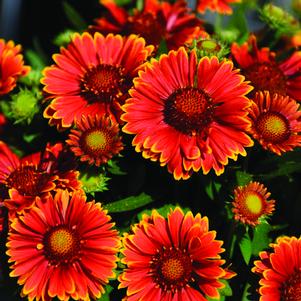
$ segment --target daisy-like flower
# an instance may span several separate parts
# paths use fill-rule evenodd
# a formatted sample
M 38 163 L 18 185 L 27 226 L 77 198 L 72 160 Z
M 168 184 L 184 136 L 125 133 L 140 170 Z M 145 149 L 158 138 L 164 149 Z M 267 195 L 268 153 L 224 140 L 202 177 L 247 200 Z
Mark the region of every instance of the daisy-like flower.
M 285 152 L 290 151 L 301 145 L 301 134 L 300 136 L 301 128 L 301 112 L 299 109 L 299 104 L 293 99 L 288 96 L 277 95 L 277 94 L 272 95 L 267 91 L 262 92 L 257 92 L 254 98 L 254 101 L 252 105 L 249 109 L 249 117 L 252 123 L 252 127 L 250 129 L 250 134 L 261 144 L 263 148 L 272 152 L 278 155 L 280 155 Z
M 97 115 L 89 115 L 87 116 L 82 116 L 82 119 L 77 122 L 76 129 L 71 129 L 71 133 L 69 135 L 69 139 L 65 142 L 70 145 L 72 150 L 77 157 L 80 157 L 80 161 L 88 161 L 89 164 L 94 164 L 98 166 L 105 163 L 114 156 L 118 154 L 123 149 L 123 145 L 121 141 L 121 137 L 119 134 L 119 125 L 112 120 L 110 116 L 104 116 L 100 117 Z
M 67 48 L 61 48 L 61 53 L 52 56 L 56 64 L 45 68 L 43 72 L 44 76 L 41 81 L 45 86 L 43 90 L 48 94 L 48 98 L 54 98 L 44 112 L 44 117 L 49 118 L 51 126 L 55 124 L 60 128 L 68 128 L 83 115 L 113 113 L 118 117 L 120 110 L 120 106 L 123 102 L 128 90 L 132 84 L 132 80 L 137 74 L 142 65 L 151 53 L 154 46 L 145 46 L 145 40 L 134 35 L 124 38 L 119 35 L 108 34 L 106 37 L 99 33 L 96 33 L 93 38 L 89 33 L 83 33 L 82 35 L 74 34 L 72 41 Z
M 212 11 L 217 12 L 221 14 L 232 14 L 232 9 L 229 5 L 229 4 L 241 2 L 241 0 L 197 0 L 197 11 L 201 13 L 203 13 L 208 9 Z
M 45 154 L 37 153 L 21 158 L 14 154 L 4 142 L 0 142 L 0 185 L 6 189 L 3 194 L 5 199 L 4 204 L 9 210 L 10 217 L 14 217 L 15 213 L 22 213 L 24 209 L 32 207 L 37 197 L 45 197 L 49 192 L 58 188 L 63 188 L 68 187 L 70 191 L 79 189 L 81 186 L 80 182 L 77 180 L 78 172 L 73 170 L 60 170 L 57 165 L 59 157 L 58 149 L 61 149 L 60 144 L 47 147 L 44 153 Z
M 0 39 L 0 96 L 8 93 L 13 90 L 19 77 L 24 76 L 30 71 L 30 66 L 24 66 L 23 54 L 22 56 L 21 51 L 21 45 L 15 45 L 13 41 L 6 42 L 2 39 Z
M 250 182 L 248 185 L 242 186 L 237 187 L 234 191 L 234 199 L 232 203 L 232 210 L 234 214 L 234 218 L 244 224 L 255 226 L 259 224 L 261 219 L 265 218 L 266 216 L 271 215 L 275 208 L 275 200 L 268 200 L 271 194 L 267 192 L 267 188 L 262 184 L 257 182 Z
M 198 63 L 195 51 L 188 54 L 182 46 L 178 51 L 172 51 L 167 55 L 162 55 L 158 61 L 153 59 L 134 81 L 134 86 L 129 92 L 131 96 L 123 107 L 124 113 L 122 118 L 127 124 L 123 127 L 123 131 L 130 134 L 135 134 L 132 144 L 136 147 L 136 151 L 141 152 L 144 157 L 155 161 L 158 160 L 162 166 L 167 165 L 169 172 L 173 173 L 175 179 L 187 179 L 195 171 L 202 169 L 205 174 L 213 168 L 218 175 L 222 173 L 230 157 L 236 161 L 238 154 L 246 155 L 245 147 L 252 146 L 253 142 L 245 132 L 251 126 L 246 117 L 250 101 L 245 95 L 252 89 L 234 67 L 231 61 L 225 61 L 219 62 L 216 57 L 203 57 Z
M 270 252 L 264 251 L 259 254 L 260 260 L 254 262 L 255 266 L 252 270 L 254 273 L 259 274 L 261 278 L 259 282 L 260 286 L 259 292 L 261 296 L 259 300 L 262 301 L 294 301 L 301 300 L 301 262 L 300 258 L 301 250 L 301 238 L 283 236 L 277 239 L 276 243 L 271 244 L 272 251 Z
M 149 301 L 158 300 L 162 301 L 179 300 L 205 301 L 206 296 L 218 299 L 220 295 L 218 289 L 224 286 L 220 280 L 232 278 L 236 274 L 221 267 L 225 261 L 221 259 L 220 254 L 225 250 L 221 248 L 222 241 L 215 240 L 216 232 L 208 230 L 208 217 L 201 217 L 199 213 L 194 217 L 191 212 L 184 214 L 180 208 L 175 208 L 166 219 L 154 210 L 151 216 L 144 215 L 142 221 L 132 227 L 132 233 L 125 235 L 123 241 L 124 247 L 121 251 L 125 257 L 121 260 L 127 266 L 124 272 L 119 276 L 120 288 L 127 288 L 127 296 L 124 300 L 136 301 L 140 300 Z
M 231 53 L 241 69 L 242 74 L 248 79 L 255 88 L 253 92 L 268 90 L 271 94 L 275 93 L 283 95 L 288 95 L 296 100 L 301 100 L 301 77 L 300 73 L 301 63 L 301 51 L 295 51 L 288 59 L 281 61 L 277 60 L 276 54 L 265 47 L 258 49 L 257 44 L 256 37 L 252 34 L 248 41 L 240 46 L 236 43 L 233 44 L 231 48 Z
M 35 206 L 23 215 L 14 219 L 10 228 L 7 245 L 9 260 L 12 270 L 10 277 L 18 277 L 18 283 L 23 286 L 21 295 L 28 296 L 28 300 L 50 300 L 55 297 L 65 301 L 71 297 L 76 300 L 83 300 L 98 299 L 104 292 L 104 285 L 108 283 L 108 279 L 115 276 L 113 270 L 116 266 L 117 254 L 120 243 L 116 229 L 112 229 L 114 224 L 110 222 L 110 218 L 98 202 L 86 202 L 86 198 L 81 191 L 74 192 L 71 198 L 66 190 L 59 190 L 54 197 L 50 196 L 44 201 L 38 200 Z
M 95 25 L 89 27 L 91 32 L 98 31 L 105 34 L 110 32 L 115 33 L 119 33 L 123 35 L 136 34 L 142 36 L 148 44 L 153 44 L 157 49 L 163 39 L 165 40 L 168 49 L 177 49 L 187 43 L 191 43 L 193 39 L 205 34 L 202 28 L 202 21 L 194 15 L 188 7 L 185 0 L 178 0 L 173 4 L 166 1 L 150 0 L 145 0 L 142 11 L 136 9 L 131 16 L 124 8 L 119 6 L 112 0 L 101 0 L 100 3 L 107 8 L 108 12 L 107 16 L 95 20 Z

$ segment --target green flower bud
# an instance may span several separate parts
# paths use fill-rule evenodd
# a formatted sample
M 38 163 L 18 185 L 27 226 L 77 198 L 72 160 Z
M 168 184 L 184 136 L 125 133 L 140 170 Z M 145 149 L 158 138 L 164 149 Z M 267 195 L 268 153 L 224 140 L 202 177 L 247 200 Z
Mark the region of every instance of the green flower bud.
M 75 32 L 71 30 L 68 29 L 63 32 L 59 33 L 54 39 L 53 42 L 56 46 L 60 47 L 61 46 L 65 46 L 69 44 L 71 42 L 72 36 Z
M 83 186 L 83 190 L 87 193 L 94 195 L 95 192 L 101 192 L 109 189 L 107 187 L 107 183 L 110 179 L 111 178 L 107 177 L 103 174 L 102 173 L 98 175 L 90 175 L 86 173 L 82 173 L 80 177 L 80 181 L 81 181 Z

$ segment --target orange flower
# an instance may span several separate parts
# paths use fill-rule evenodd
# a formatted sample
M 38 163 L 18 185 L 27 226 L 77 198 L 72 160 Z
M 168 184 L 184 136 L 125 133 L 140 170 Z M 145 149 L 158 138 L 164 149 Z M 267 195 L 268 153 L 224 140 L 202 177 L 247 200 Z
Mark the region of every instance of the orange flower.
M 154 161 L 158 160 L 161 166 L 167 165 L 169 172 L 173 173 L 175 179 L 188 179 L 193 172 L 202 169 L 205 175 L 213 168 L 218 175 L 222 173 L 230 157 L 236 161 L 238 154 L 246 155 L 245 147 L 252 146 L 253 142 L 245 132 L 250 126 L 250 122 L 246 119 L 247 109 L 251 103 L 245 96 L 252 88 L 245 82 L 243 77 L 234 69 L 231 61 L 219 62 L 216 57 L 211 58 L 203 57 L 198 63 L 194 50 L 189 55 L 183 47 L 176 51 L 170 51 L 168 55 L 162 55 L 158 61 L 152 60 L 134 81 L 134 87 L 129 92 L 131 96 L 122 108 L 125 112 L 121 119 L 128 123 L 122 128 L 124 132 L 136 135 L 132 143 L 143 156 Z
M 232 278 L 236 274 L 221 267 L 224 263 L 219 254 L 224 251 L 221 247 L 222 241 L 215 240 L 216 232 L 208 230 L 208 217 L 201 217 L 199 213 L 194 217 L 191 212 L 184 214 L 180 208 L 177 208 L 168 215 L 167 220 L 154 210 L 151 216 L 144 215 L 142 221 L 132 227 L 132 233 L 125 235 L 123 241 L 124 247 L 121 251 L 125 257 L 121 261 L 128 266 L 123 273 L 119 276 L 120 288 L 127 288 L 127 296 L 124 300 L 136 301 L 140 300 L 149 301 L 158 300 L 162 301 L 179 300 L 188 300 L 201 301 L 205 300 L 206 296 L 217 299 L 220 297 L 218 289 L 225 285 L 219 280 Z
M 277 239 L 276 243 L 270 245 L 273 250 L 269 252 L 264 251 L 259 254 L 261 260 L 255 261 L 255 267 L 251 270 L 255 273 L 259 274 L 261 278 L 259 282 L 260 286 L 259 292 L 261 296 L 260 301 L 293 301 L 301 300 L 301 291 L 300 287 L 301 279 L 301 262 L 300 258 L 301 250 L 301 238 L 283 236 Z
M 46 147 L 44 154 L 38 153 L 33 154 L 20 159 L 8 147 L 4 142 L 0 141 L 0 185 L 6 188 L 1 196 L 1 197 L 5 198 L 4 204 L 9 210 L 9 214 L 11 218 L 15 216 L 16 213 L 21 214 L 25 208 L 27 209 L 34 205 L 35 200 L 39 197 L 44 197 L 51 191 L 58 188 L 68 188 L 70 191 L 78 189 L 82 186 L 81 185 L 77 178 L 78 178 L 78 172 L 73 170 L 66 169 L 63 163 L 59 164 L 62 153 L 62 145 L 58 144 Z
M 61 53 L 53 56 L 56 65 L 45 68 L 41 82 L 45 85 L 44 92 L 48 93 L 48 98 L 54 98 L 44 112 L 44 117 L 49 118 L 50 125 L 56 125 L 60 128 L 68 128 L 83 115 L 96 114 L 102 115 L 106 113 L 115 113 L 117 120 L 120 112 L 120 105 L 123 103 L 128 91 L 132 84 L 132 79 L 137 75 L 138 71 L 147 58 L 152 53 L 153 46 L 145 46 L 145 40 L 134 35 L 124 38 L 119 35 L 114 35 L 110 34 L 105 37 L 97 32 L 93 38 L 88 32 L 81 35 L 75 33 L 67 49 L 61 47 Z
M 108 283 L 108 279 L 115 276 L 113 270 L 116 266 L 116 255 L 120 242 L 116 230 L 111 230 L 114 224 L 110 222 L 110 218 L 98 203 L 92 202 L 86 203 L 86 198 L 81 191 L 74 192 L 71 198 L 66 190 L 59 190 L 53 199 L 50 195 L 43 201 L 38 199 L 35 206 L 22 216 L 14 219 L 8 235 L 7 252 L 12 271 L 9 276 L 18 278 L 18 283 L 23 286 L 22 295 L 28 296 L 29 300 L 50 300 L 56 296 L 61 300 L 67 300 L 71 297 L 76 300 L 90 300 L 89 296 L 94 299 L 98 299 L 104 292 L 104 285 Z
M 296 100 L 301 100 L 301 76 L 299 73 L 301 66 L 301 51 L 295 51 L 287 60 L 278 61 L 275 53 L 270 51 L 269 48 L 262 48 L 258 49 L 257 44 L 256 37 L 251 34 L 249 41 L 240 46 L 238 44 L 234 43 L 231 48 L 232 55 L 242 70 L 242 74 L 245 75 L 246 79 L 251 81 L 251 83 L 255 88 L 253 92 L 268 90 L 272 94 L 276 93 L 283 95 L 288 95 Z
M 274 210 L 275 204 L 275 200 L 268 200 L 270 194 L 264 186 L 264 185 L 257 182 L 250 182 L 248 185 L 242 186 L 237 187 L 234 191 L 234 199 L 232 203 L 233 207 L 232 210 L 235 215 L 234 218 L 244 224 L 255 226 L 259 224 L 261 219 L 268 215 L 272 214 Z
M 215 11 L 221 14 L 232 14 L 233 11 L 229 5 L 228 4 L 241 2 L 241 0 L 197 0 L 197 11 L 201 13 L 204 13 L 206 9 L 208 9 L 212 11 Z
M 111 32 L 125 35 L 136 34 L 142 36 L 148 44 L 153 44 L 157 49 L 162 41 L 166 41 L 167 49 L 177 49 L 185 44 L 190 42 L 204 33 L 201 27 L 202 21 L 194 15 L 188 7 L 185 0 L 178 0 L 173 4 L 166 1 L 150 0 L 145 0 L 142 11 L 135 9 L 131 16 L 126 9 L 119 6 L 112 0 L 101 0 L 100 2 L 108 11 L 108 15 L 104 17 L 95 20 L 95 25 L 90 27 L 91 32 L 97 31 L 106 34 Z
M 80 161 L 88 161 L 89 164 L 94 164 L 98 166 L 105 163 L 115 155 L 117 155 L 123 148 L 123 147 L 119 133 L 119 125 L 112 120 L 110 116 L 104 116 L 101 118 L 97 115 L 93 116 L 90 115 L 86 116 L 82 116 L 81 120 L 76 123 L 77 130 L 71 129 L 68 140 L 65 142 L 70 145 L 72 150 L 76 156 L 80 157 Z
M 275 94 L 271 96 L 269 92 L 265 91 L 264 93 L 260 92 L 256 93 L 253 104 L 249 109 L 249 116 L 253 126 L 250 129 L 250 134 L 261 144 L 264 149 L 269 150 L 275 154 L 280 155 L 284 152 L 290 151 L 301 145 L 301 120 L 300 122 L 301 115 L 301 111 L 299 111 L 299 104 L 294 100 L 288 97 Z
M 0 39 L 0 95 L 8 94 L 16 86 L 16 82 L 19 77 L 24 76 L 30 71 L 30 66 L 24 66 L 23 56 L 24 55 L 20 54 L 21 50 L 21 45 L 15 45 L 13 41 L 9 41 L 6 43 L 4 39 Z

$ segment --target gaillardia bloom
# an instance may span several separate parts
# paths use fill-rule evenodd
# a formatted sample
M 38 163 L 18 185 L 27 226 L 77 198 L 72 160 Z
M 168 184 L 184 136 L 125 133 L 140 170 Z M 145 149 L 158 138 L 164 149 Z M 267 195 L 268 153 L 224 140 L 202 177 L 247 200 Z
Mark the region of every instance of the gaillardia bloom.
M 231 61 L 225 61 L 219 62 L 216 57 L 203 57 L 198 63 L 195 51 L 189 53 L 182 47 L 177 51 L 171 51 L 166 55 L 162 55 L 158 61 L 153 59 L 134 81 L 134 86 L 129 92 L 131 96 L 123 107 L 125 113 L 121 117 L 127 124 L 123 127 L 123 131 L 130 134 L 135 134 L 132 144 L 136 147 L 136 151 L 141 152 L 144 157 L 155 161 L 158 160 L 162 166 L 167 165 L 169 172 L 173 173 L 175 179 L 187 179 L 195 171 L 202 169 L 205 174 L 213 168 L 218 175 L 224 171 L 224 165 L 228 164 L 228 158 L 237 159 L 238 154 L 246 155 L 245 147 L 252 146 L 253 142 L 245 132 L 251 126 L 246 117 L 250 101 L 245 95 L 252 89 L 234 67 Z
M 128 90 L 132 85 L 132 80 L 137 74 L 142 65 L 151 53 L 154 46 L 145 46 L 145 40 L 134 35 L 124 38 L 119 35 L 108 34 L 106 37 L 99 33 L 96 33 L 93 38 L 89 33 L 83 33 L 82 35 L 74 34 L 72 41 L 67 48 L 61 48 L 61 53 L 52 56 L 56 64 L 45 68 L 43 72 L 44 76 L 41 81 L 45 85 L 43 89 L 48 95 L 48 98 L 53 98 L 51 102 L 44 112 L 44 117 L 49 118 L 51 126 L 55 124 L 60 128 L 68 128 L 83 115 L 113 113 L 119 118 L 120 106 L 123 102 Z
M 283 236 L 277 239 L 276 243 L 270 245 L 274 250 L 270 252 L 264 251 L 259 254 L 261 260 L 256 261 L 254 262 L 255 266 L 252 270 L 254 273 L 258 274 L 262 277 L 259 282 L 260 286 L 259 292 L 261 296 L 259 300 L 262 301 L 296 301 L 301 300 L 301 289 L 300 285 L 301 281 L 301 262 L 300 258 L 301 250 L 301 238 Z
M 190 211 L 184 215 L 180 208 L 175 208 L 166 219 L 154 210 L 151 216 L 144 215 L 142 221 L 132 227 L 132 233 L 125 235 L 123 241 L 124 247 L 121 251 L 124 256 L 121 261 L 127 266 L 124 272 L 119 276 L 120 288 L 127 288 L 127 297 L 123 300 L 136 301 L 140 300 L 147 301 L 158 301 L 183 300 L 206 301 L 206 296 L 218 299 L 220 295 L 218 289 L 225 285 L 219 280 L 232 278 L 236 274 L 221 267 L 224 262 L 219 255 L 224 251 L 221 247 L 222 241 L 215 240 L 216 232 L 208 230 L 208 217 L 201 217 L 199 213 L 194 217 Z
M 233 12 L 229 4 L 234 3 L 241 2 L 241 0 L 197 0 L 197 11 L 201 13 L 204 13 L 206 9 L 208 9 L 212 11 L 215 11 L 222 14 L 230 14 Z
M 275 200 L 268 200 L 271 194 L 267 190 L 262 183 L 255 182 L 251 182 L 244 186 L 237 187 L 234 191 L 234 199 L 232 203 L 233 207 L 232 210 L 234 214 L 234 218 L 244 224 L 255 226 L 259 224 L 261 219 L 271 214 L 274 210 L 275 204 Z
M 71 198 L 66 190 L 59 190 L 54 197 L 50 196 L 44 201 L 38 200 L 35 206 L 23 215 L 14 219 L 11 225 L 6 245 L 8 249 L 7 253 L 12 270 L 10 274 L 11 277 L 18 277 L 18 283 L 23 286 L 21 295 L 28 296 L 28 300 L 50 300 L 55 297 L 65 301 L 71 297 L 76 300 L 90 300 L 89 296 L 94 299 L 98 299 L 104 291 L 104 285 L 108 283 L 108 279 L 115 276 L 113 270 L 116 266 L 117 254 L 120 243 L 116 229 L 112 229 L 114 224 L 110 222 L 110 218 L 98 203 L 92 202 L 86 202 L 86 198 L 81 191 L 74 192 Z
M 284 152 L 290 151 L 301 145 L 301 112 L 299 109 L 299 104 L 293 99 L 288 96 L 277 95 L 277 94 L 272 95 L 267 91 L 262 92 L 257 92 L 254 98 L 254 101 L 249 109 L 249 117 L 252 123 L 252 127 L 250 129 L 250 134 L 261 144 L 263 148 L 272 152 L 280 156 Z
M 283 95 L 288 95 L 296 100 L 301 100 L 301 77 L 300 73 L 301 63 L 301 51 L 295 51 L 288 59 L 281 61 L 276 60 L 276 54 L 268 49 L 270 48 L 264 48 L 258 49 L 257 44 L 256 37 L 252 34 L 248 40 L 249 41 L 240 46 L 238 44 L 234 43 L 231 48 L 231 53 L 241 69 L 242 74 L 248 79 L 255 88 L 253 92 L 268 90 L 271 94 L 275 93 Z
M 113 121 L 110 116 L 104 116 L 100 117 L 97 115 L 89 115 L 87 116 L 82 116 L 82 119 L 77 122 L 76 129 L 71 129 L 71 133 L 69 135 L 69 139 L 65 142 L 70 145 L 72 150 L 76 156 L 80 157 L 80 161 L 88 161 L 89 164 L 94 164 L 98 166 L 105 163 L 114 156 L 118 154 L 123 149 L 123 145 L 121 141 L 121 137 L 119 134 L 119 124 Z
M 21 50 L 21 45 L 15 45 L 13 41 L 9 41 L 6 43 L 4 39 L 0 39 L 0 96 L 8 93 L 13 90 L 19 77 L 24 76 L 30 71 L 30 66 L 24 66 L 23 54 L 20 54 Z
M 123 35 L 136 34 L 141 36 L 146 40 L 147 44 L 152 44 L 157 48 L 164 39 L 169 50 L 178 48 L 186 43 L 190 43 L 194 39 L 205 33 L 201 28 L 202 21 L 194 15 L 187 6 L 186 0 L 178 0 L 173 4 L 166 1 L 150 0 L 145 0 L 142 11 L 136 9 L 131 16 L 124 8 L 119 6 L 112 0 L 101 0 L 100 3 L 107 8 L 108 12 L 107 16 L 95 20 L 95 25 L 90 27 L 90 31 L 94 32 L 97 31 L 104 34 L 111 33 L 119 33 Z
M 21 158 L 14 154 L 4 142 L 0 141 L 0 186 L 7 188 L 0 197 L 5 199 L 4 204 L 9 210 L 10 217 L 13 217 L 17 213 L 22 213 L 24 209 L 30 208 L 38 197 L 43 197 L 56 188 L 63 188 L 67 187 L 70 191 L 79 189 L 81 185 L 77 178 L 78 178 L 78 172 L 73 170 L 61 170 L 58 165 L 60 144 L 46 147 L 46 149 L 43 153 L 37 153 Z

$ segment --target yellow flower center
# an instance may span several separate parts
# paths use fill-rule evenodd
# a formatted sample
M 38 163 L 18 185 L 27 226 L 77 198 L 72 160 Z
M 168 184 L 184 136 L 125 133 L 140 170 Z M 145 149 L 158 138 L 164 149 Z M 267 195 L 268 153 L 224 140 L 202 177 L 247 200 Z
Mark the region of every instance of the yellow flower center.
M 67 254 L 72 250 L 74 243 L 74 239 L 72 233 L 66 229 L 60 229 L 55 231 L 50 235 L 49 240 L 49 244 L 52 251 L 57 254 L 63 256 Z
M 256 127 L 258 132 L 262 137 L 265 141 L 273 143 L 281 143 L 288 139 L 290 135 L 290 131 L 289 124 L 288 120 L 281 114 L 277 112 L 265 112 L 267 113 L 262 113 L 258 118 L 257 122 L 256 123 Z
M 93 131 L 87 134 L 85 138 L 86 145 L 93 150 L 96 150 L 105 148 L 107 143 L 107 138 L 104 132 L 103 132 L 99 130 L 95 130 L 97 131 Z
M 301 273 L 300 269 L 293 273 L 283 285 L 281 289 L 281 296 L 280 300 L 283 301 L 301 301 Z
M 245 197 L 245 204 L 247 208 L 251 213 L 256 214 L 260 214 L 260 213 L 262 210 L 263 205 L 262 201 L 262 197 L 256 193 L 254 192 L 248 192 L 248 193 Z
M 171 258 L 173 259 L 169 259 L 164 262 L 163 263 L 161 269 L 162 274 L 164 277 L 165 278 L 170 281 L 174 281 L 179 279 L 183 276 L 185 269 L 185 268 L 182 261 L 176 258 L 175 259 Z

